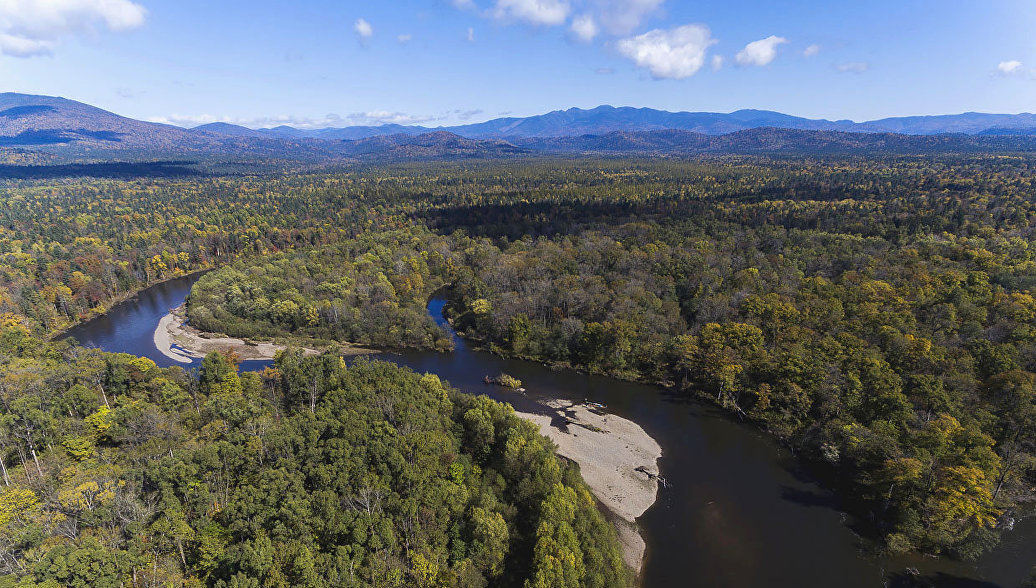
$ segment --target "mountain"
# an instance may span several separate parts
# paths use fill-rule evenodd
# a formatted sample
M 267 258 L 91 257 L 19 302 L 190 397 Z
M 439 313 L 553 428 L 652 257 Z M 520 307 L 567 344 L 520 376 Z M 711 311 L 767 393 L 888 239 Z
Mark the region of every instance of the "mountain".
M 741 110 L 728 114 L 701 112 L 670 112 L 646 108 L 601 106 L 588 110 L 575 108 L 524 118 L 503 118 L 475 124 L 453 127 L 446 129 L 463 136 L 483 138 L 524 137 L 552 137 L 600 135 L 615 131 L 626 131 L 630 132 L 675 129 L 711 135 L 720 135 L 750 128 L 771 127 L 818 130 L 844 130 L 849 121 L 838 122 L 806 119 L 769 111 L 755 110 Z
M 976 114 L 888 119 L 863 123 L 806 119 L 769 111 L 742 110 L 731 113 L 674 113 L 650 109 L 603 106 L 589 110 L 571 109 L 532 117 L 498 119 L 476 124 L 437 129 L 395 125 L 300 130 L 289 126 L 255 130 L 226 123 L 212 123 L 191 129 L 130 119 L 92 106 L 62 98 L 8 93 L 0 95 L 0 154 L 8 162 L 41 161 L 63 162 L 161 159 L 174 160 L 197 156 L 309 162 L 338 161 L 376 161 L 408 159 L 502 157 L 540 152 L 559 153 L 686 155 L 705 153 L 838 153 L 871 152 L 922 153 L 988 151 L 1033 151 L 1036 144 L 1036 116 Z M 956 134 L 935 133 L 941 129 L 953 130 Z
M 957 115 L 919 116 L 889 118 L 860 123 L 855 130 L 898 133 L 902 134 L 925 135 L 953 133 L 972 134 L 987 134 L 991 130 L 1001 131 L 1006 134 L 1010 134 L 1019 129 L 1036 129 L 1036 115 L 1028 113 L 1014 114 L 992 114 L 969 112 Z
M 44 158 L 62 156 L 64 161 L 78 161 L 85 157 L 130 160 L 201 155 L 238 156 L 307 161 L 493 157 L 522 153 L 526 151 L 506 141 L 469 139 L 444 131 L 410 134 L 401 130 L 417 133 L 413 127 L 378 127 L 365 130 L 335 129 L 304 131 L 290 127 L 256 130 L 226 123 L 212 123 L 191 129 L 130 119 L 95 107 L 63 98 L 4 93 L 0 97 L 0 146 L 6 154 L 19 153 L 18 160 L 37 153 Z
M 191 131 L 200 131 L 220 135 L 234 137 L 260 137 L 264 135 L 259 131 L 242 126 L 223 122 L 214 122 L 194 127 Z
M 0 146 L 36 146 L 77 144 L 82 147 L 98 147 L 103 148 L 115 146 L 161 148 L 172 148 L 195 142 L 196 133 L 175 126 L 144 122 L 120 116 L 86 104 L 62 98 L 11 93 L 0 93 Z
M 995 129 L 998 134 L 1013 134 L 1018 129 L 1036 129 L 1036 114 L 995 114 L 967 113 L 956 115 L 924 116 L 889 118 L 860 123 L 847 120 L 808 119 L 765 110 L 740 110 L 728 113 L 692 112 L 671 112 L 647 108 L 615 107 L 605 105 L 587 110 L 575 108 L 522 118 L 511 117 L 494 119 L 486 122 L 433 129 L 398 125 L 366 126 L 304 130 L 282 127 L 261 130 L 281 137 L 289 133 L 296 137 L 354 139 L 393 134 L 421 134 L 434 130 L 445 130 L 464 137 L 480 139 L 506 139 L 540 137 L 577 137 L 585 135 L 603 135 L 613 132 L 639 132 L 661 130 L 683 130 L 709 135 L 722 135 L 744 130 L 769 127 L 785 129 L 930 135 L 950 133 L 979 134 Z

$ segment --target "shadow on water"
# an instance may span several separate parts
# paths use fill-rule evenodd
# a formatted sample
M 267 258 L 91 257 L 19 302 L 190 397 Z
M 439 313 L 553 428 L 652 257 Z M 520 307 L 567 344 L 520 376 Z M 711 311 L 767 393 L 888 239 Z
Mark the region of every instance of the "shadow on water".
M 649 548 L 642 583 L 649 588 L 696 586 L 742 588 L 877 588 L 885 586 L 1015 588 L 1023 582 L 1036 555 L 1036 518 L 1019 522 L 1015 531 L 1005 535 L 1004 543 L 974 564 L 914 556 L 891 559 L 874 557 L 848 526 L 836 495 L 820 485 L 791 455 L 763 432 L 746 425 L 715 408 L 656 387 L 563 370 L 556 370 L 531 362 L 508 359 L 475 349 L 450 331 L 457 349 L 447 354 L 416 350 L 375 356 L 423 372 L 435 372 L 459 390 L 510 402 L 520 410 L 553 414 L 535 401 L 545 398 L 560 398 L 580 402 L 588 400 L 606 405 L 609 412 L 636 422 L 662 446 L 663 454 L 658 466 L 671 485 L 659 490 L 656 502 L 638 521 Z M 69 332 L 86 345 L 147 356 L 164 366 L 181 365 L 156 351 L 152 335 L 161 316 L 182 302 L 196 276 L 157 285 L 99 319 Z M 527 396 L 483 383 L 484 376 L 506 373 L 523 380 Z M 430 302 L 428 312 L 442 325 L 442 299 Z M 260 369 L 270 362 L 248 362 L 242 369 Z

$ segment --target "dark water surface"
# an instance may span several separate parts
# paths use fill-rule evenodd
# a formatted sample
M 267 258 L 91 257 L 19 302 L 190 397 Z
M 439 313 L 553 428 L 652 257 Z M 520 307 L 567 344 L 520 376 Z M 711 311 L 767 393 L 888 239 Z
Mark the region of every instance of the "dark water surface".
M 866 544 L 852 533 L 834 495 L 820 486 L 763 432 L 731 420 L 711 407 L 669 395 L 659 388 L 567 371 L 555 371 L 535 363 L 504 358 L 472 349 L 455 336 L 456 351 L 446 354 L 418 351 L 375 356 L 423 372 L 434 372 L 462 391 L 487 394 L 528 411 L 537 396 L 601 402 L 617 415 L 635 421 L 663 447 L 659 467 L 671 487 L 659 490 L 657 503 L 638 520 L 649 549 L 642 582 L 647 588 L 674 587 L 864 588 L 902 585 L 907 567 L 918 569 L 927 586 L 972 588 L 1019 587 L 1036 561 L 1036 519 L 1023 520 L 999 547 L 972 565 L 935 558 L 912 557 L 893 560 L 869 556 Z M 156 285 L 102 317 L 68 332 L 82 344 L 151 358 L 160 366 L 198 367 L 200 360 L 186 366 L 164 356 L 155 347 L 152 336 L 160 318 L 183 301 L 197 275 Z M 483 384 L 482 377 L 506 372 L 522 380 L 531 397 Z M 440 323 L 443 300 L 432 300 L 428 311 Z M 260 369 L 271 362 L 245 362 L 242 369 Z

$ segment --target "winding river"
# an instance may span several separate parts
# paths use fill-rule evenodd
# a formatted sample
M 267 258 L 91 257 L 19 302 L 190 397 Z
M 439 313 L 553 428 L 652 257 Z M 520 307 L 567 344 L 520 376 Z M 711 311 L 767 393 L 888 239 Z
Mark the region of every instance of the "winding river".
M 530 398 L 481 383 L 485 374 L 509 373 L 521 379 L 531 395 L 580 401 L 587 399 L 607 405 L 609 411 L 636 422 L 663 447 L 658 466 L 671 485 L 659 489 L 657 502 L 638 520 L 648 548 L 642 579 L 646 587 L 678 587 L 865 588 L 914 585 L 952 587 L 1014 588 L 1022 584 L 1036 560 L 1036 519 L 1022 520 L 1000 546 L 973 564 L 933 558 L 878 558 L 868 554 L 866 543 L 853 534 L 834 494 L 818 485 L 789 455 L 762 432 L 732 420 L 712 407 L 670 395 L 659 388 L 566 371 L 556 371 L 532 362 L 510 360 L 472 349 L 454 335 L 457 350 L 448 354 L 418 351 L 375 356 L 423 372 L 435 372 L 458 389 L 513 403 L 520 410 L 533 410 Z M 72 329 L 68 334 L 87 346 L 148 357 L 161 366 L 181 365 L 156 350 L 152 335 L 160 318 L 183 302 L 197 275 L 157 284 L 110 311 L 107 315 Z M 441 317 L 442 299 L 429 303 L 431 316 L 449 329 Z M 260 369 L 270 362 L 244 362 L 242 369 Z M 908 567 L 921 576 L 907 575 Z

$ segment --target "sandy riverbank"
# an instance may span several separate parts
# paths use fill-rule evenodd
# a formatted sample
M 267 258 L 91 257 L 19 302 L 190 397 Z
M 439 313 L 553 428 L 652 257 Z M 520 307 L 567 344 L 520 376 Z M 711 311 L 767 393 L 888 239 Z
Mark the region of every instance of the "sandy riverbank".
M 162 353 L 173 360 L 183 363 L 189 363 L 214 351 L 225 352 L 232 349 L 242 360 L 272 360 L 277 352 L 286 348 L 286 346 L 267 342 L 261 342 L 250 344 L 239 338 L 211 336 L 185 324 L 185 308 L 181 305 L 160 320 L 154 334 L 155 347 Z M 340 344 L 340 351 L 345 355 L 359 355 L 377 352 L 372 350 L 350 345 Z M 319 350 L 303 348 L 306 354 L 318 354 Z
M 619 519 L 614 521 L 623 550 L 623 556 L 626 563 L 639 573 L 645 552 L 645 544 L 634 521 L 655 502 L 658 485 L 657 480 L 635 469 L 641 467 L 657 475 L 657 460 L 662 454 L 660 445 L 636 423 L 611 414 L 600 414 L 583 405 L 561 400 L 553 400 L 543 403 L 543 413 L 517 412 L 519 416 L 530 420 L 539 426 L 541 433 L 550 438 L 558 447 L 558 454 L 579 464 L 582 477 L 600 502 Z

